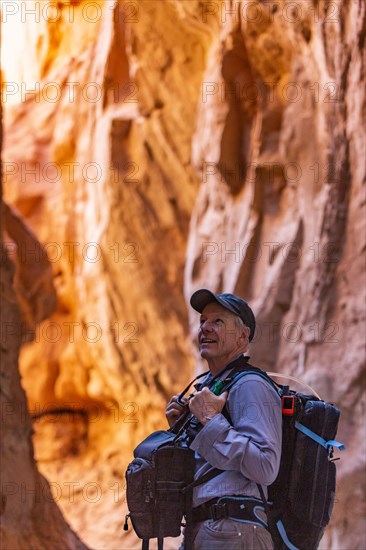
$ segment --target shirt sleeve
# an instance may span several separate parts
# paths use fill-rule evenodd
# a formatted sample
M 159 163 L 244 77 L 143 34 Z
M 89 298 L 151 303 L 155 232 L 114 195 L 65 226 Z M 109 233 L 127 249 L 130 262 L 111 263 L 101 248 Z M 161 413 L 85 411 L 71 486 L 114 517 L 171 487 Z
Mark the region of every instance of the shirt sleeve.
M 190 446 L 192 450 L 197 451 L 211 466 L 224 470 L 232 470 L 237 471 L 250 480 L 262 485 L 270 485 L 277 477 L 280 462 L 282 438 L 282 415 L 280 398 L 272 387 L 264 380 L 254 375 L 247 375 L 240 379 L 230 390 L 227 401 L 227 407 L 229 411 L 232 424 L 220 413 L 216 415 L 204 425 Z

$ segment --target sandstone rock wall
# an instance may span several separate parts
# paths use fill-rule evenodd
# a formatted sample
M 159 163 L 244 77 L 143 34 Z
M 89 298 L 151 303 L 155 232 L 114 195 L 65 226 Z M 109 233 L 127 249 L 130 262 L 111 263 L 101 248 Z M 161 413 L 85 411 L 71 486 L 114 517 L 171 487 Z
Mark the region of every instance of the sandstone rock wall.
M 123 502 L 123 473 L 136 443 L 153 428 L 166 426 L 162 413 L 171 391 L 177 391 L 193 373 L 193 362 L 189 354 L 187 316 L 182 289 L 188 223 L 199 182 L 190 164 L 190 145 L 195 123 L 195 106 L 200 92 L 200 71 L 194 71 L 204 64 L 204 44 L 208 39 L 199 28 L 192 33 L 186 17 L 173 3 L 162 10 L 160 3 L 146 2 L 138 6 L 138 21 L 127 3 L 100 2 L 102 12 L 95 12 L 96 24 L 91 23 L 93 12 L 81 14 L 90 2 L 74 3 L 75 24 L 70 24 L 66 1 L 61 21 L 36 30 L 36 44 L 50 44 L 38 52 L 40 94 L 7 110 L 6 135 L 7 173 L 5 195 L 37 233 L 51 260 L 58 300 L 55 312 L 37 331 L 34 343 L 22 345 L 21 370 L 34 422 L 37 458 L 70 522 L 92 546 L 120 549 Z M 49 82 L 56 82 L 62 94 L 58 102 L 48 101 Z M 170 40 L 175 32 L 185 49 L 173 51 Z M 15 257 L 15 247 L 9 231 L 9 250 Z M 165 35 L 161 31 L 165 23 L 169 26 Z M 141 53 L 148 47 L 145 61 Z M 102 94 L 95 102 L 93 93 Z
M 31 340 L 30 329 L 52 312 L 55 304 L 52 275 L 46 256 L 40 265 L 30 262 L 25 265 L 20 262 L 16 269 L 3 244 L 3 228 L 7 227 L 15 243 L 25 243 L 41 251 L 41 246 L 24 222 L 3 204 L 1 199 L 1 263 L 0 267 L 1 279 L 0 297 L 1 311 L 1 495 L 1 526 L 0 533 L 1 547 L 7 550 L 25 548 L 65 550 L 66 548 L 76 550 L 86 550 L 87 548 L 69 527 L 53 499 L 49 483 L 37 470 L 32 439 L 32 422 L 28 412 L 26 397 L 20 381 L 18 359 L 21 341 L 19 327 L 27 326 L 28 340 Z M 13 286 L 17 287 L 17 296 L 21 298 L 22 314 L 14 291 Z M 0 183 L 0 199 L 2 190 Z
M 158 0 L 89 2 L 64 0 L 36 22 L 30 17 L 19 23 L 19 36 L 27 32 L 28 42 L 17 63 L 4 67 L 9 103 L 18 84 L 20 103 L 6 106 L 5 198 L 13 208 L 6 239 L 10 255 L 20 268 L 31 256 L 40 269 L 45 257 L 15 235 L 15 220 L 25 219 L 47 251 L 57 295 L 57 307 L 28 343 L 35 321 L 41 320 L 33 305 L 31 277 L 16 276 L 15 288 L 26 320 L 19 332 L 22 345 L 20 367 L 34 423 L 36 455 L 41 469 L 52 483 L 53 493 L 73 527 L 92 546 L 111 549 L 136 545 L 132 533 L 121 539 L 122 473 L 136 442 L 153 429 L 164 426 L 164 401 L 194 373 L 191 342 L 195 329 L 195 317 L 188 318 L 186 303 L 192 291 L 202 286 L 243 295 L 252 303 L 260 325 L 252 349 L 253 360 L 268 370 L 291 374 L 316 387 L 320 394 L 343 408 L 340 435 L 350 449 L 339 465 L 339 489 L 334 518 L 323 542 L 323 548 L 363 548 L 362 474 L 364 465 L 362 410 L 365 281 L 363 264 L 365 224 L 363 190 L 365 179 L 365 86 L 364 77 L 365 4 L 361 1 L 213 1 Z M 38 90 L 37 94 L 22 92 L 21 80 Z
M 256 313 L 260 327 L 251 350 L 253 360 L 268 370 L 291 374 L 317 388 L 324 398 L 335 402 L 343 410 L 339 436 L 347 444 L 348 454 L 339 465 L 339 489 L 334 522 L 323 541 L 323 548 L 359 548 L 363 545 L 364 483 L 363 408 L 365 344 L 365 276 L 364 267 L 365 233 L 364 189 L 365 179 L 365 88 L 364 83 L 365 5 L 359 2 L 304 2 L 295 3 L 232 3 L 230 15 L 226 10 L 226 20 L 210 49 L 203 86 L 206 101 L 199 105 L 197 129 L 193 138 L 193 163 L 203 178 L 191 220 L 185 279 L 186 298 L 194 290 L 203 286 L 246 296 Z M 359 514 L 350 504 L 357 492 L 359 496 Z

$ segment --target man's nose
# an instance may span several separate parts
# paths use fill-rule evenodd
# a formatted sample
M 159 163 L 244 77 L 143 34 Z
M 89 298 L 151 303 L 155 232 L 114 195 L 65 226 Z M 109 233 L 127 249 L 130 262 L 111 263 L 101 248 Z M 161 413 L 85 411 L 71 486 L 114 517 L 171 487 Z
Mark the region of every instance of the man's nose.
M 207 320 L 205 320 L 201 325 L 201 327 L 200 327 L 202 331 L 212 331 L 212 325 L 211 321 Z

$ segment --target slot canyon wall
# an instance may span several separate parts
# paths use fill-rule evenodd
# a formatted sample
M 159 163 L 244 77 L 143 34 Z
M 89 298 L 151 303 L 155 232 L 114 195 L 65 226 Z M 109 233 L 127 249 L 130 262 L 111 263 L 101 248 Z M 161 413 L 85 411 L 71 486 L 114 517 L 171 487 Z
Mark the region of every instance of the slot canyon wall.
M 7 332 L 6 336 L 2 332 L 1 357 L 1 501 L 1 547 L 5 550 L 25 548 L 33 548 L 40 550 L 74 548 L 78 550 L 88 549 L 70 529 L 54 501 L 48 481 L 39 473 L 36 466 L 32 441 L 32 423 L 28 413 L 25 393 L 21 386 L 18 365 L 18 354 L 21 341 L 20 333 L 13 329 L 21 324 L 21 312 L 13 289 L 14 265 L 9 258 L 5 248 L 1 244 L 1 286 L 0 290 L 2 330 Z M 18 269 L 18 275 L 27 279 L 31 276 L 38 277 L 44 281 L 33 294 L 33 299 L 31 304 L 36 320 L 40 321 L 52 312 L 55 302 L 52 290 L 52 272 L 45 263 L 39 266 L 31 265 L 29 271 Z M 18 218 L 14 217 L 11 220 L 12 235 L 19 237 L 38 248 L 39 243 Z M 11 215 L 6 208 L 3 216 L 8 223 Z
M 324 549 L 363 549 L 365 545 L 364 351 L 365 319 L 365 64 L 366 4 L 361 0 L 234 1 L 162 0 L 114 1 L 64 0 L 57 2 L 20 2 L 18 11 L 3 5 L 3 148 L 4 240 L 2 298 L 2 345 L 7 385 L 2 398 L 6 414 L 4 476 L 8 500 L 3 497 L 2 535 L 9 548 L 23 548 L 28 537 L 30 547 L 47 548 L 48 537 L 57 535 L 67 549 L 83 547 L 60 514 L 88 547 L 108 550 L 140 547 L 135 535 L 121 531 L 125 506 L 123 473 L 137 443 L 151 431 L 165 427 L 164 412 L 167 399 L 185 385 L 200 365 L 194 348 L 195 317 L 186 306 L 191 292 L 200 287 L 238 293 L 249 300 L 258 318 L 258 330 L 250 354 L 257 366 L 301 379 L 343 410 L 338 437 L 348 448 L 338 465 L 338 490 L 332 521 L 320 546 Z M 22 482 L 29 492 L 40 478 L 45 488 L 38 500 L 19 489 Z M 28 413 L 16 368 L 19 345 L 19 368 L 28 403 Z M 34 461 L 30 439 L 33 424 Z M 177 548 L 177 541 L 169 541 L 167 548 Z

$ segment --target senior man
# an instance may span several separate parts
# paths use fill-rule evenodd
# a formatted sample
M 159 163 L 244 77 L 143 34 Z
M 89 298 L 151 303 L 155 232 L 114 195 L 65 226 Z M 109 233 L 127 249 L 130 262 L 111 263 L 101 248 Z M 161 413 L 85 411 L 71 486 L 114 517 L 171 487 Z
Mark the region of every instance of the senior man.
M 189 408 L 202 426 L 190 446 L 195 452 L 196 466 L 195 480 L 214 468 L 221 469 L 222 473 L 195 488 L 193 494 L 193 534 L 187 546 L 193 550 L 242 550 L 273 549 L 273 543 L 270 535 L 263 525 L 266 520 L 265 514 L 257 499 L 261 498 L 258 485 L 262 486 L 265 496 L 267 487 L 275 480 L 280 465 L 282 422 L 280 398 L 269 382 L 257 374 L 250 373 L 237 380 L 229 391 L 217 396 L 207 386 L 212 378 L 226 381 L 232 374 L 248 367 L 246 354 L 249 343 L 253 338 L 256 324 L 254 315 L 247 302 L 232 294 L 217 294 L 202 288 L 193 294 L 190 301 L 193 308 L 200 313 L 198 337 L 200 355 L 207 361 L 210 373 L 203 383 L 200 390 L 189 401 Z M 184 411 L 184 406 L 178 400 L 178 396 L 173 396 L 167 407 L 166 414 L 170 427 Z

